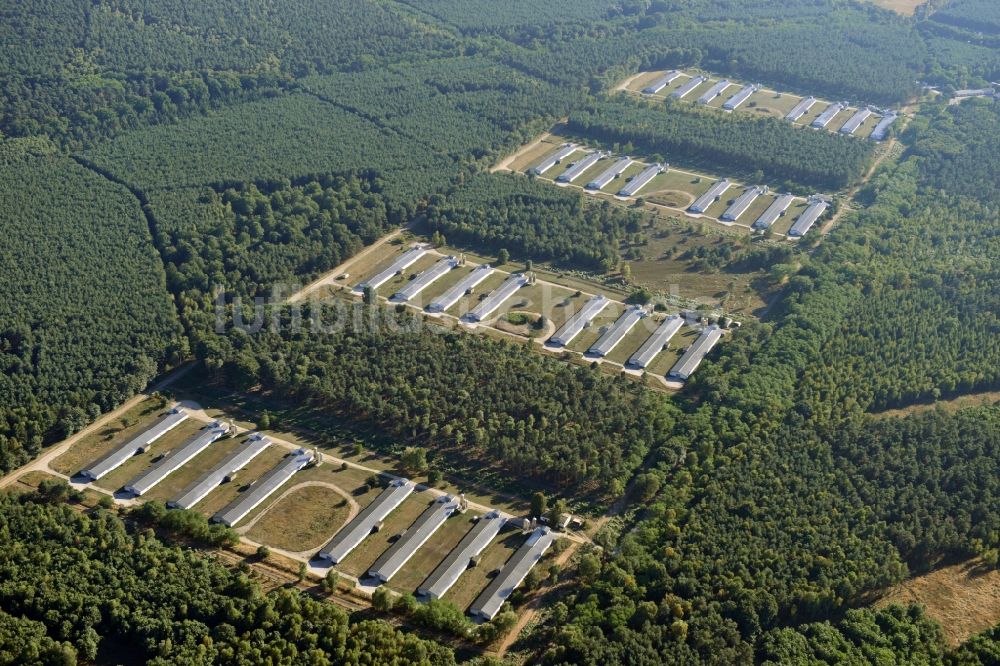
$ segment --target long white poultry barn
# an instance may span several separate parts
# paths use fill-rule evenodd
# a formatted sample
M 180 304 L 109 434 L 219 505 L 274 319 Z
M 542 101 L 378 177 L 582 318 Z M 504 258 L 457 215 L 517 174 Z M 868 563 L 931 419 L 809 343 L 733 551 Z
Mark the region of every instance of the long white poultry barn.
M 634 177 L 618 192 L 618 196 L 627 197 L 635 196 L 644 187 L 658 175 L 667 171 L 668 166 L 659 164 L 655 164 L 648 167 L 642 172 Z
M 351 521 L 339 531 L 327 545 L 318 553 L 319 557 L 337 565 L 366 538 L 372 534 L 373 530 L 414 491 L 415 485 L 410 481 L 403 479 L 396 479 Z
M 766 192 L 766 188 L 755 186 L 747 188 L 725 212 L 721 216 L 722 220 L 734 222 L 738 220 L 755 201 Z
M 696 76 L 671 93 L 671 97 L 677 99 L 682 99 L 707 80 L 707 78 L 703 76 Z
M 889 129 L 895 122 L 898 116 L 894 113 L 888 113 L 880 120 L 873 130 L 869 138 L 875 141 L 883 141 L 888 135 Z
M 151 427 L 139 435 L 120 446 L 87 468 L 81 471 L 81 475 L 88 477 L 92 481 L 96 481 L 119 467 L 132 457 L 144 452 L 156 441 L 186 420 L 189 416 L 186 412 L 178 408 L 173 408 Z
M 753 224 L 753 229 L 762 231 L 773 225 L 779 218 L 791 205 L 796 197 L 790 194 L 783 194 L 775 198 L 775 200 L 768 208 Z
M 794 122 L 799 120 L 803 116 L 817 103 L 817 99 L 811 96 L 803 99 L 785 116 L 785 119 Z
M 722 106 L 723 109 L 728 110 L 735 110 L 749 99 L 754 93 L 758 91 L 758 87 L 754 85 L 746 85 L 738 92 L 727 100 Z
M 168 503 L 170 508 L 190 509 L 200 502 L 212 491 L 237 472 L 242 469 L 271 445 L 271 440 L 257 432 L 249 438 L 227 458 L 197 480 Z
M 609 301 L 604 295 L 598 295 L 593 297 L 558 330 L 548 341 L 551 345 L 566 346 L 605 308 Z
M 368 571 L 368 575 L 384 583 L 388 582 L 409 560 L 414 554 L 445 522 L 459 507 L 458 501 L 453 496 L 440 496 L 427 507 L 421 514 L 377 560 Z
M 837 115 L 846 108 L 844 104 L 840 103 L 833 103 L 825 110 L 812 122 L 811 126 L 816 129 L 824 129 L 833 119 Z
M 434 282 L 459 265 L 457 258 L 453 256 L 448 256 L 438 261 L 431 267 L 424 271 L 393 295 L 392 300 L 398 302 L 409 302 Z
M 715 183 L 688 208 L 690 212 L 702 214 L 728 190 L 731 184 L 728 178 Z
M 573 182 L 588 169 L 605 156 L 601 151 L 595 151 L 575 163 L 563 173 L 556 178 L 557 182 L 569 183 Z
M 535 566 L 557 537 L 548 527 L 538 527 L 501 569 L 499 573 L 468 609 L 470 614 L 487 621 L 496 616 L 504 602 L 523 581 L 531 569 Z
M 367 288 L 377 289 L 396 275 L 400 273 L 424 256 L 429 251 L 424 247 L 415 247 L 406 251 L 392 262 L 387 268 L 383 270 L 373 277 L 358 284 L 353 290 L 357 293 L 361 293 Z
M 489 264 L 485 264 L 479 266 L 472 271 L 444 293 L 431 302 L 427 307 L 428 312 L 444 312 L 450 308 L 456 303 L 468 292 L 474 288 L 493 273 L 494 269 Z
M 648 366 L 670 340 L 683 327 L 684 319 L 675 313 L 664 320 L 653 334 L 643 344 L 640 348 L 627 362 L 628 367 L 643 368 Z
M 807 208 L 796 221 L 791 228 L 788 235 L 792 237 L 801 237 L 805 235 L 828 208 L 830 204 L 826 201 L 821 199 L 813 199 Z
M 496 310 L 519 289 L 528 282 L 527 278 L 522 274 L 512 274 L 499 287 L 492 292 L 465 316 L 472 322 L 481 322 Z
M 577 148 L 576 144 L 566 143 L 553 153 L 548 156 L 541 162 L 530 170 L 536 175 L 542 175 L 564 159 L 573 154 Z
M 722 80 L 715 84 L 698 99 L 698 104 L 707 105 L 721 95 L 725 89 L 731 85 L 728 80 Z
M 439 599 L 453 586 L 468 568 L 473 559 L 481 553 L 499 533 L 509 517 L 497 511 L 492 511 L 480 518 L 473 528 L 465 535 L 459 543 L 420 586 L 417 591 L 419 595 Z
M 865 122 L 874 114 L 871 110 L 865 108 L 859 110 L 840 128 L 839 132 L 846 135 L 853 135 L 861 126 Z
M 221 422 L 216 421 L 192 437 L 178 449 L 166 455 L 152 467 L 136 476 L 124 486 L 125 490 L 135 495 L 140 496 L 147 492 L 170 474 L 178 469 L 189 461 L 226 433 L 227 429 Z
M 667 377 L 683 380 L 687 380 L 694 372 L 708 353 L 712 350 L 724 333 L 717 325 L 709 325 L 702 333 L 696 341 L 683 355 L 670 371 Z
M 603 357 L 610 353 L 639 321 L 648 315 L 641 306 L 634 306 L 627 309 L 616 321 L 598 340 L 589 350 L 589 353 Z
M 678 70 L 673 70 L 668 72 L 654 81 L 649 85 L 642 89 L 642 93 L 650 95 L 659 93 L 664 88 L 682 75 Z
M 600 175 L 592 181 L 586 185 L 586 189 L 596 190 L 600 190 L 604 188 L 627 169 L 634 162 L 629 157 L 623 157 L 617 161 Z
M 295 474 L 303 469 L 313 461 L 313 453 L 302 449 L 298 449 L 287 456 L 263 476 L 252 484 L 248 490 L 213 516 L 213 521 L 222 523 L 228 527 L 233 527 L 287 482 Z

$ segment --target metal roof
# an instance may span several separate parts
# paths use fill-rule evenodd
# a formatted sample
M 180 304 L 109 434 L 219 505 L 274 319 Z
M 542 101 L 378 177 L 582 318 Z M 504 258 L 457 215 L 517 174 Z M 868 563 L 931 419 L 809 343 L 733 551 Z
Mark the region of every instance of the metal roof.
M 659 78 L 646 87 L 642 89 L 642 92 L 646 94 L 656 94 L 679 77 L 682 75 L 678 70 L 672 70 Z
M 136 495 L 142 495 L 160 482 L 167 476 L 185 464 L 226 433 L 226 429 L 220 422 L 216 421 L 192 437 L 179 448 L 164 456 L 160 461 L 131 480 L 124 486 L 125 490 Z
M 188 414 L 179 408 L 174 408 L 168 412 L 152 426 L 140 434 L 114 450 L 85 469 L 81 471 L 82 475 L 89 477 L 92 481 L 96 481 L 120 466 L 132 457 L 146 450 L 154 442 L 188 418 Z
M 458 260 L 453 256 L 448 256 L 438 261 L 431 267 L 424 271 L 393 295 L 393 300 L 405 302 L 414 298 L 436 280 L 445 275 L 459 264 Z
M 738 92 L 727 100 L 722 106 L 723 109 L 730 110 L 734 110 L 748 100 L 758 89 L 756 85 L 746 85 Z
M 491 511 L 480 519 L 441 563 L 433 571 L 417 590 L 418 594 L 440 599 L 455 583 L 468 568 L 473 558 L 479 555 L 499 533 L 509 517 L 497 511 Z
M 573 153 L 577 148 L 576 144 L 568 143 L 562 146 L 556 151 L 548 156 L 541 162 L 530 170 L 535 174 L 540 176 L 564 159 Z
M 715 84 L 698 99 L 698 104 L 707 104 L 709 103 L 721 95 L 723 91 L 731 85 L 728 80 L 721 80 Z
M 758 198 L 765 193 L 766 189 L 762 187 L 753 186 L 746 189 L 726 211 L 722 214 L 721 219 L 728 221 L 736 221 L 754 202 Z
M 753 224 L 753 229 L 762 230 L 768 228 L 775 223 L 784 211 L 788 209 L 794 200 L 794 196 L 790 194 L 784 194 L 776 197 L 775 201 L 767 209 Z
M 869 138 L 876 141 L 882 141 L 887 137 L 889 129 L 893 123 L 897 120 L 897 115 L 894 113 L 889 113 L 882 118 L 873 130 Z
M 727 191 L 731 184 L 728 178 L 715 183 L 688 208 L 689 211 L 696 213 L 703 213 L 719 198 Z
M 872 111 L 866 108 L 858 110 L 840 129 L 839 132 L 845 134 L 850 135 L 857 131 L 857 130 L 867 119 L 873 115 Z
M 481 321 L 487 317 L 498 308 L 519 289 L 527 283 L 527 278 L 521 274 L 512 274 L 498 288 L 493 291 L 472 310 L 466 315 L 469 320 L 476 321 Z
M 692 91 L 707 80 L 707 78 L 702 76 L 697 76 L 681 86 L 676 90 L 671 93 L 671 97 L 677 99 L 681 99 L 688 95 Z
M 810 96 L 803 99 L 785 116 L 785 120 L 795 121 L 799 120 L 804 115 L 808 112 L 817 101 L 814 97 Z
M 415 487 L 413 483 L 404 479 L 396 479 L 351 521 L 340 530 L 317 555 L 333 564 L 338 564 L 355 548 L 372 533 L 373 529 L 378 525 L 412 493 Z
M 623 157 L 617 161 L 600 175 L 592 181 L 586 185 L 587 189 L 592 189 L 599 190 L 605 187 L 613 180 L 627 169 L 634 162 L 628 157 Z
M 596 151 L 589 154 L 574 164 L 562 174 L 555 179 L 559 182 L 571 183 L 575 180 L 585 171 L 602 158 L 605 154 L 599 151 Z
M 229 476 L 244 467 L 271 445 L 271 441 L 263 435 L 256 433 L 239 446 L 231 455 L 184 490 L 175 498 L 168 502 L 169 507 L 184 509 L 190 509 L 198 503 Z
M 378 579 L 384 583 L 389 581 L 405 564 L 413 555 L 444 523 L 460 506 L 453 496 L 441 496 L 428 506 L 406 531 L 378 558 L 368 571 L 368 575 Z
M 832 120 L 839 113 L 845 108 L 845 105 L 838 103 L 833 103 L 814 120 L 811 125 L 813 128 L 820 129 L 825 128 Z
M 648 167 L 642 172 L 631 179 L 618 193 L 618 195 L 627 197 L 634 196 L 654 178 L 661 173 L 665 172 L 668 167 L 660 164 L 655 164 Z
M 397 274 L 404 270 L 417 261 L 426 254 L 428 250 L 424 247 L 415 247 L 406 251 L 395 260 L 385 269 L 373 277 L 358 284 L 354 290 L 357 292 L 363 292 L 366 287 L 377 289 Z
M 673 336 L 682 328 L 684 321 L 679 315 L 675 314 L 665 319 L 653 334 L 647 339 L 636 353 L 628 360 L 627 365 L 644 369 L 658 355 Z
M 489 620 L 496 616 L 504 602 L 523 581 L 529 572 L 538 562 L 557 537 L 546 527 L 538 527 L 527 540 L 504 565 L 500 572 L 469 608 L 469 614 Z
M 722 336 L 722 330 L 716 325 L 711 325 L 706 328 L 695 342 L 683 355 L 670 371 L 667 376 L 684 380 L 688 379 L 694 372 L 704 358 L 711 350 Z
M 558 330 L 548 341 L 551 344 L 562 346 L 568 345 L 583 329 L 591 321 L 602 311 L 609 301 L 604 295 L 598 295 L 593 297 Z
M 212 521 L 223 523 L 230 528 L 234 526 L 281 487 L 296 473 L 313 461 L 313 454 L 302 449 L 298 449 L 287 456 L 263 476 L 252 484 L 248 490 L 213 516 Z
M 589 353 L 604 357 L 613 350 L 630 330 L 642 319 L 648 315 L 640 306 L 634 306 L 627 309 L 617 320 L 599 339 L 589 350 Z
M 444 312 L 450 308 L 469 290 L 475 287 L 493 273 L 494 269 L 489 264 L 485 264 L 479 266 L 472 271 L 444 293 L 436 298 L 427 306 L 427 310 L 433 312 Z
M 789 236 L 800 237 L 805 235 L 829 206 L 829 202 L 822 200 L 812 201 L 809 206 L 796 221 L 789 231 Z

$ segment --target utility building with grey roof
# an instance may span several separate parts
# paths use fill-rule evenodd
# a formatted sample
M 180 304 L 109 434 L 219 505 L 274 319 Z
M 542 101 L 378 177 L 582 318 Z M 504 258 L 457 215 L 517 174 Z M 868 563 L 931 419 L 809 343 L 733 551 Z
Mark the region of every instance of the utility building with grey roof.
M 493 619 L 499 612 L 504 602 L 523 581 L 532 568 L 536 565 L 557 537 L 548 527 L 538 527 L 501 569 L 499 573 L 469 608 L 469 614 L 486 621 Z
M 329 543 L 320 550 L 317 556 L 334 564 L 338 564 L 380 525 L 385 518 L 394 510 L 413 492 L 415 487 L 413 483 L 404 479 L 396 479 L 351 521 L 338 532 Z
M 598 295 L 593 297 L 558 330 L 549 340 L 549 344 L 560 346 L 566 346 L 605 308 L 609 301 L 604 295 Z
M 459 507 L 458 501 L 452 496 L 440 496 L 428 506 L 414 522 L 376 561 L 368 571 L 368 575 L 384 583 L 388 582 L 406 563 L 414 554 L 444 523 Z
M 87 477 L 92 481 L 96 481 L 120 466 L 136 455 L 144 452 L 157 440 L 186 420 L 189 414 L 177 407 L 168 412 L 151 427 L 139 435 L 120 446 L 87 468 L 81 471 L 82 475 Z
M 183 509 L 191 509 L 228 478 L 232 477 L 238 470 L 242 469 L 271 445 L 271 440 L 257 432 L 238 447 L 231 455 L 184 490 L 176 497 L 168 502 L 169 507 Z
M 456 303 L 468 292 L 474 288 L 493 273 L 494 269 L 489 264 L 485 264 L 477 267 L 467 275 L 441 295 L 432 301 L 426 308 L 429 312 L 444 312 L 450 308 Z
M 647 339 L 636 353 L 628 360 L 627 365 L 631 367 L 640 368 L 647 367 L 676 333 L 683 327 L 684 319 L 678 315 L 674 314 L 664 320 L 653 334 Z
M 716 325 L 710 325 L 704 330 L 696 341 L 682 356 L 669 372 L 667 377 L 686 380 L 692 375 L 705 357 L 722 337 L 722 330 Z
M 468 569 L 474 558 L 484 551 L 494 538 L 498 535 L 508 519 L 505 515 L 497 511 L 491 511 L 480 518 L 470 531 L 466 533 L 459 543 L 420 586 L 417 591 L 419 595 L 439 599 L 453 586 L 464 572 Z
M 688 208 L 690 212 L 702 214 L 729 189 L 731 184 L 728 178 L 715 183 Z
M 617 320 L 598 340 L 589 350 L 589 353 L 603 357 L 610 353 L 639 321 L 648 315 L 640 306 L 634 306 L 627 309 Z
M 178 469 L 189 461 L 226 433 L 226 429 L 221 422 L 216 421 L 192 437 L 178 449 L 166 455 L 152 467 L 136 476 L 124 486 L 125 490 L 139 496 L 147 492 L 170 474 Z
M 287 456 L 263 476 L 252 484 L 249 489 L 228 505 L 211 517 L 214 522 L 220 522 L 229 527 L 233 527 L 280 488 L 295 474 L 303 469 L 313 461 L 313 454 L 303 449 L 298 449 Z
M 790 206 L 796 197 L 790 194 L 782 194 L 777 197 L 768 208 L 753 224 L 753 229 L 758 230 L 765 230 L 774 224 L 779 218 Z
M 371 278 L 358 284 L 355 288 L 356 292 L 361 293 L 367 288 L 377 289 L 385 283 L 417 261 L 427 253 L 427 248 L 423 247 L 416 247 L 408 250 L 394 260 L 390 266 Z
M 521 274 L 512 274 L 498 288 L 493 291 L 465 316 L 468 320 L 476 322 L 482 321 L 496 310 L 519 289 L 527 283 L 527 278 Z

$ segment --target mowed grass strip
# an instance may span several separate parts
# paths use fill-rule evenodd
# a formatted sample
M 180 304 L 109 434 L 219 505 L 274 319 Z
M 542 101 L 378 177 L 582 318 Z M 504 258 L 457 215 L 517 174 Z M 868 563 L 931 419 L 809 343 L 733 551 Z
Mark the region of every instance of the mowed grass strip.
M 147 430 L 166 413 L 168 407 L 160 408 L 159 401 L 153 398 L 147 398 L 129 410 L 124 415 L 78 440 L 64 453 L 52 461 L 51 468 L 63 474 L 74 475 L 108 454 L 117 447 L 129 441 Z M 131 424 L 124 427 L 123 423 Z
M 184 443 L 202 430 L 208 424 L 189 418 L 154 442 L 148 450 L 129 459 L 125 463 L 96 482 L 95 485 L 110 491 L 117 491 L 126 483 L 144 471 L 166 454 L 181 447 Z
M 381 554 L 387 550 L 403 531 L 407 529 L 428 506 L 435 496 L 425 490 L 412 494 L 386 518 L 380 531 L 365 538 L 336 568 L 350 575 L 364 577 L 368 570 Z
M 493 574 L 503 565 L 526 540 L 527 535 L 519 530 L 509 526 L 499 533 L 480 556 L 478 564 L 467 569 L 443 598 L 455 604 L 460 608 L 466 609 L 487 586 L 493 578 Z
M 291 491 L 280 491 L 286 496 L 275 501 L 252 528 L 245 535 L 254 541 L 294 552 L 318 549 L 344 525 L 350 512 L 349 502 L 333 489 L 322 486 L 303 486 L 290 485 Z
M 464 514 L 456 513 L 449 517 L 422 547 L 417 550 L 411 558 L 390 581 L 390 586 L 400 592 L 415 592 L 417 588 L 449 554 L 474 525 L 473 519 L 481 514 L 468 511 Z

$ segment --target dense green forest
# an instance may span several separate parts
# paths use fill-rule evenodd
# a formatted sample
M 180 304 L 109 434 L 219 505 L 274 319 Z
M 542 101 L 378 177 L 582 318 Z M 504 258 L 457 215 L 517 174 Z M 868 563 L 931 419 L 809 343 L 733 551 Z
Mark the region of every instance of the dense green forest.
M 145 386 L 168 362 L 178 363 L 183 348 L 174 307 L 165 289 L 164 273 L 140 208 L 129 193 L 54 151 L 54 147 L 42 139 L 0 142 L 0 228 L 5 250 L 0 256 L 0 355 L 0 471 L 23 464 L 44 445 L 78 430 L 102 412 L 111 409 Z
M 548 260 L 558 264 L 600 270 L 613 270 L 618 264 L 620 242 L 628 235 L 639 231 L 643 215 L 606 202 L 599 204 L 589 202 L 579 191 L 557 189 L 548 184 L 514 174 L 480 174 L 448 194 L 431 200 L 426 212 L 428 229 L 441 232 L 449 241 L 495 250 L 506 249 L 518 258 Z
M 932 14 L 932 19 L 937 22 L 941 22 L 976 31 L 995 35 L 1000 34 L 1000 6 L 990 0 L 953 0 Z
M 423 664 L 436 666 L 455 663 L 450 649 L 398 631 L 380 621 L 352 622 L 339 607 L 284 589 L 265 595 L 246 574 L 226 567 L 190 549 L 164 545 L 151 530 L 128 532 L 121 520 L 101 510 L 86 516 L 66 504 L 48 504 L 43 496 L 0 495 L 0 530 L 6 546 L 0 552 L 0 647 L 0 663 L 37 664 L 115 663 L 184 664 Z M 19 657 L 37 651 L 38 659 L 3 661 L 5 651 Z
M 472 472 L 479 463 L 502 471 L 501 476 L 528 479 L 573 495 L 597 488 L 614 496 L 622 494 L 625 484 L 648 451 L 663 444 L 673 424 L 673 410 L 660 393 L 644 390 L 623 378 L 613 379 L 592 368 L 583 368 L 544 357 L 522 346 L 459 332 L 444 333 L 410 315 L 379 308 L 356 310 L 333 304 L 322 312 L 303 315 L 312 325 L 298 332 L 290 325 L 279 326 L 280 331 L 248 334 L 236 327 L 224 338 L 207 338 L 200 351 L 210 367 L 221 367 L 232 387 L 258 384 L 281 397 L 311 404 L 323 411 L 334 410 L 362 424 L 375 425 L 398 439 L 400 445 L 421 445 L 434 452 L 443 467 Z
M 571 113 L 567 126 L 570 132 L 590 140 L 597 140 L 608 146 L 618 146 L 627 153 L 634 149 L 655 160 L 700 165 L 726 175 L 751 174 L 757 169 L 771 179 L 834 190 L 843 188 L 863 176 L 874 149 L 871 143 L 833 133 L 804 131 L 780 120 L 736 114 L 725 115 L 670 101 L 662 108 L 657 104 L 633 99 L 623 95 L 612 99 L 598 101 Z

